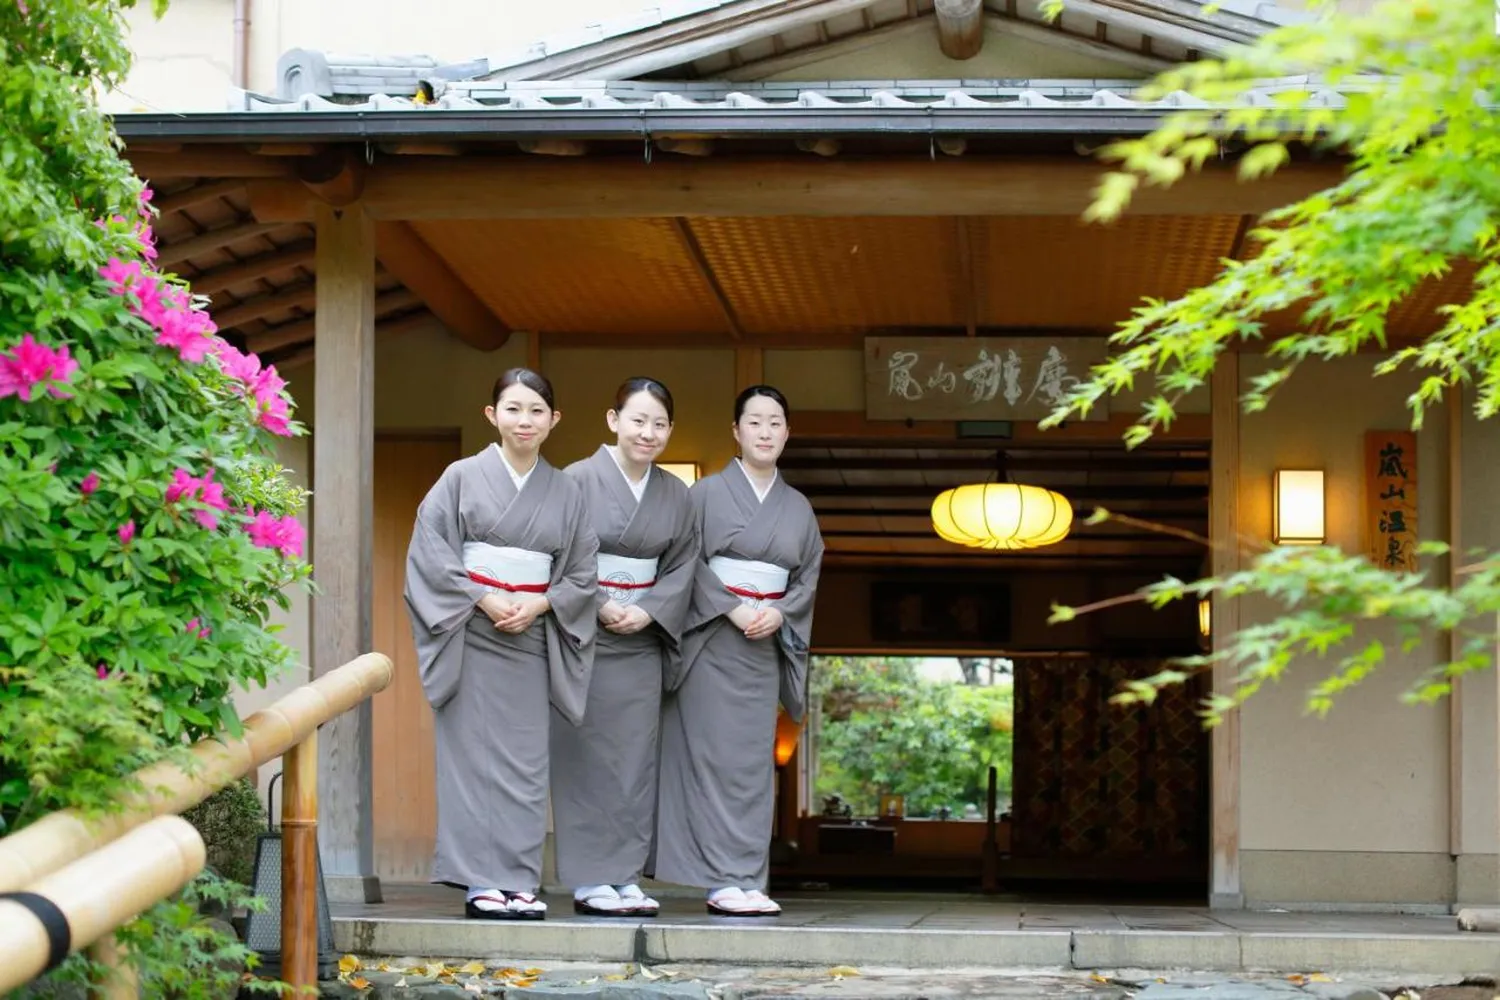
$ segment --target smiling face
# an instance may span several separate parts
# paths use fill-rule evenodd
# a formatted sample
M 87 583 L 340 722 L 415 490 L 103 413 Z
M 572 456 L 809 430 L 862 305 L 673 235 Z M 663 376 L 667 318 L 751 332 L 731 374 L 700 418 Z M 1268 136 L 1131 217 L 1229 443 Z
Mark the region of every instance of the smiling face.
M 524 385 L 517 383 L 509 386 L 501 394 L 495 405 L 485 408 L 485 416 L 497 430 L 504 446 L 516 455 L 535 454 L 560 418 L 560 412 L 552 409 L 538 392 Z
M 773 468 L 785 447 L 789 433 L 788 421 L 781 405 L 770 396 L 756 395 L 747 400 L 738 420 L 734 425 L 734 437 L 739 446 L 742 461 L 757 468 L 764 469 Z
M 621 454 L 633 463 L 650 464 L 664 452 L 674 427 L 664 405 L 649 392 L 639 391 L 629 397 L 624 406 L 617 410 L 611 409 L 606 416 L 608 426 L 617 436 L 617 445 Z

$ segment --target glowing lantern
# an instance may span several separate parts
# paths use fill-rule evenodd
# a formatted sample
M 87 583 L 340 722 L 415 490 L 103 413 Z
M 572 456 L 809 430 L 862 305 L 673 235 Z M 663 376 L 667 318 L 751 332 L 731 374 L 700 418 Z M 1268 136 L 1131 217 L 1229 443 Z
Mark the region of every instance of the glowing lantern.
M 776 767 L 784 766 L 789 762 L 795 751 L 800 738 L 801 724 L 795 721 L 782 709 L 778 708 L 774 751 Z
M 944 492 L 933 501 L 931 516 L 936 533 L 946 540 L 970 547 L 1010 550 L 1035 548 L 1060 542 L 1069 532 L 1073 516 L 1071 505 L 1063 495 L 1039 487 L 1006 483 L 967 484 Z

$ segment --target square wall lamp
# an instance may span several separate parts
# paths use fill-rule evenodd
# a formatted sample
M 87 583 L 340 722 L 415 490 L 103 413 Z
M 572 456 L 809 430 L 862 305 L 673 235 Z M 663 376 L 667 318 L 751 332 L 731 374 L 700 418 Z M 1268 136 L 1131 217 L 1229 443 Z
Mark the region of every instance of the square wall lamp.
M 1274 472 L 1273 527 L 1273 542 L 1279 545 L 1319 545 L 1325 541 L 1325 509 L 1324 496 L 1325 474 L 1323 470 L 1297 470 L 1279 469 Z
M 680 479 L 690 487 L 700 478 L 700 467 L 698 462 L 665 462 L 657 464 L 662 470 L 675 476 Z

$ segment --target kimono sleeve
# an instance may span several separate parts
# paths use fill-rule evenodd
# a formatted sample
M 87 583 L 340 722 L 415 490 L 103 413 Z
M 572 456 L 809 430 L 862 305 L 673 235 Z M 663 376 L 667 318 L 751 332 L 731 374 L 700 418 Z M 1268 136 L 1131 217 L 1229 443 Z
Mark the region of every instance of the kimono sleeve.
M 813 614 L 824 549 L 824 545 L 815 517 L 809 513 L 801 561 L 789 576 L 786 596 L 775 603 L 784 618 L 776 638 L 782 654 L 781 701 L 794 720 L 800 721 L 805 711 L 807 668 L 812 632 Z
M 699 532 L 700 543 L 698 555 L 693 561 L 694 569 L 691 597 L 684 632 L 705 628 L 731 612 L 740 605 L 739 599 L 727 591 L 715 573 L 710 569 L 708 561 L 717 541 L 708 521 L 709 490 L 715 485 L 714 480 L 703 480 L 689 491 L 692 508 L 692 520 Z M 726 497 L 719 502 L 728 502 Z
M 691 504 L 683 501 L 672 541 L 659 560 L 656 584 L 639 601 L 638 606 L 652 617 L 654 627 L 675 647 L 679 644 L 687 622 L 701 550 L 701 531 L 697 517 Z
M 550 608 L 546 621 L 550 697 L 553 704 L 569 723 L 577 726 L 583 719 L 592 672 L 597 625 L 597 564 L 598 540 L 586 514 L 582 491 L 569 481 L 572 489 L 563 514 L 565 518 L 564 543 L 554 559 L 552 575 L 546 595 Z
M 459 510 L 460 477 L 451 466 L 433 487 L 419 507 L 408 550 L 404 598 L 411 621 L 422 686 L 434 708 L 440 708 L 457 690 L 462 659 L 462 631 L 487 589 L 469 579 L 462 561 L 463 532 Z

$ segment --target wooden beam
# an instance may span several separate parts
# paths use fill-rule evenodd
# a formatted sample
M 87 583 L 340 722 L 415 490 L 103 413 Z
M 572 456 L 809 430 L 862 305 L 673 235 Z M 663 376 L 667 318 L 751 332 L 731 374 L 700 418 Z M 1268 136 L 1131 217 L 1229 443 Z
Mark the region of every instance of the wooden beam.
M 221 330 L 229 330 L 265 316 L 296 309 L 307 309 L 315 306 L 317 298 L 316 282 L 312 281 L 289 288 L 248 299 L 214 313 L 214 321 Z
M 315 254 L 314 243 L 309 242 L 291 245 L 279 251 L 252 257 L 240 262 L 223 266 L 200 273 L 191 279 L 193 292 L 210 295 L 231 288 L 277 273 L 308 265 L 313 262 Z
M 1174 61 L 1101 41 L 1097 36 L 1093 38 L 1072 33 L 1058 26 L 1040 24 L 1014 16 L 988 15 L 985 20 L 988 26 L 1021 39 L 1079 54 L 1112 61 L 1125 66 L 1151 73 L 1159 73 L 1175 65 Z M 1068 12 L 1074 12 L 1069 0 Z
M 292 164 L 283 158 L 260 157 L 235 148 L 196 146 L 173 153 L 154 152 L 131 144 L 123 152 L 137 175 L 149 181 L 156 181 L 181 177 L 204 178 L 283 178 L 292 176 Z
M 247 337 L 247 347 L 255 354 L 277 350 L 314 341 L 317 329 L 315 317 L 277 325 Z M 402 288 L 380 294 L 375 300 L 375 313 L 378 318 L 394 312 L 411 309 L 422 304 L 421 300 L 409 290 Z
M 732 301 L 718 280 L 707 257 L 688 220 L 679 217 L 671 220 L 685 251 L 692 261 L 694 267 L 709 289 L 717 307 L 724 319 L 728 331 L 735 340 L 743 340 L 743 330 Z
M 351 148 L 319 150 L 313 155 L 297 162 L 296 175 L 316 198 L 325 203 L 337 207 L 349 206 L 357 201 L 362 193 L 367 165 Z
M 1188 50 L 1190 60 L 1197 57 L 1191 54 L 1196 51 L 1219 55 L 1226 53 L 1232 46 L 1253 42 L 1255 38 L 1243 32 L 1224 28 L 1227 19 L 1221 16 L 1208 23 L 1216 25 L 1217 31 L 1209 31 L 1186 25 L 1178 25 L 1160 17 L 1133 11 L 1103 0 L 1067 0 L 1066 12 L 1094 18 L 1110 25 L 1181 46 Z
M 983 46 L 985 24 L 983 0 L 935 0 L 935 15 L 940 49 L 946 57 L 956 60 L 967 60 L 978 54 Z
M 737 393 L 751 386 L 765 383 L 763 350 L 756 347 L 737 348 L 735 354 L 735 387 Z
M 1181 500 L 1208 501 L 1209 487 L 1199 485 L 1081 484 L 1052 487 L 1072 501 L 1089 501 L 1107 507 L 1115 500 L 1133 500 L 1147 502 Z M 880 499 L 933 497 L 943 488 L 924 484 L 863 484 L 859 485 L 804 483 L 798 488 L 809 498 L 859 498 Z
M 1209 472 L 1208 456 L 1201 458 L 1129 453 L 1101 455 L 1087 449 L 1075 449 L 1070 451 L 1030 455 L 1005 455 L 1003 462 L 1005 469 L 1012 472 L 1035 472 L 1082 471 L 1108 473 L 1166 473 Z M 1004 448 L 975 449 L 971 454 L 945 457 L 891 457 L 881 454 L 858 456 L 843 454 L 832 458 L 822 455 L 797 453 L 798 440 L 793 438 L 777 464 L 780 470 L 849 471 L 853 470 L 883 472 L 908 471 L 996 471 L 995 450 L 1005 452 Z M 946 450 L 964 448 L 963 441 L 941 446 Z M 936 448 L 929 443 L 915 447 Z
M 479 350 L 492 351 L 504 345 L 511 332 L 508 326 L 499 318 L 422 238 L 411 226 L 401 222 L 381 222 L 375 228 L 378 259 L 386 270 L 422 299 L 430 310 L 460 339 Z
M 158 248 L 157 265 L 162 268 L 260 236 L 281 228 L 281 224 L 250 221 L 210 230 L 199 235 L 177 242 L 166 243 Z
M 1448 531 L 1447 580 L 1450 591 L 1455 591 L 1463 584 L 1460 553 L 1464 552 L 1462 525 L 1464 395 L 1462 386 L 1449 388 L 1445 398 L 1447 414 L 1447 457 Z M 1465 692 L 1462 675 L 1451 680 L 1451 693 L 1447 700 L 1449 711 L 1449 823 L 1450 853 L 1456 857 L 1466 853 L 1463 833 L 1465 756 L 1464 749 Z M 1464 637 L 1458 629 L 1446 633 L 1446 654 L 1449 662 L 1457 662 L 1463 655 Z M 1459 899 L 1467 898 L 1460 887 Z
M 245 186 L 244 180 L 238 178 L 197 184 L 190 188 L 160 197 L 153 202 L 161 218 L 208 202 L 243 193 Z
M 1212 434 L 1210 526 L 1212 574 L 1222 579 L 1238 571 L 1240 565 L 1239 480 L 1240 444 L 1240 400 L 1239 355 L 1226 352 L 1219 357 L 1211 380 Z M 1231 710 L 1211 732 L 1210 907 L 1221 909 L 1241 909 L 1244 905 L 1240 860 L 1240 712 Z M 1231 694 L 1238 668 L 1227 654 L 1240 627 L 1240 599 L 1215 597 L 1211 603 L 1212 646 L 1218 658 L 1213 667 L 1212 677 L 1215 694 Z
M 572 157 L 585 156 L 588 151 L 588 145 L 586 141 L 566 139 L 524 139 L 517 142 L 517 147 L 522 151 L 530 154 L 546 156 Z
M 313 674 L 318 677 L 370 650 L 372 641 L 373 583 L 373 536 L 375 228 L 363 211 L 323 205 L 317 210 L 316 396 L 320 412 L 313 429 L 312 542 L 316 592 L 312 602 Z M 328 722 L 319 737 L 322 804 L 321 847 L 330 901 L 379 902 L 381 897 L 373 853 L 372 712 L 368 700 Z
M 655 140 L 656 147 L 662 151 L 687 156 L 703 157 L 712 155 L 714 151 L 714 143 L 713 139 L 661 137 Z
M 837 156 L 841 149 L 841 142 L 838 138 L 826 137 L 807 136 L 797 138 L 794 144 L 798 150 L 826 158 Z
M 389 160 L 370 169 L 361 201 L 374 218 L 389 220 L 521 218 L 792 216 L 1078 216 L 1090 204 L 1103 172 L 1101 165 L 1079 157 L 967 157 L 961 158 L 865 160 L 801 157 L 789 159 L 660 158 L 648 164 L 637 160 L 508 158 L 474 156 L 442 161 Z M 1336 163 L 1296 163 L 1259 182 L 1240 183 L 1231 166 L 1215 163 L 1167 188 L 1147 186 L 1138 191 L 1130 210 L 1134 215 L 1258 214 L 1339 183 L 1345 168 Z M 248 186 L 253 214 L 262 221 L 294 222 L 310 219 L 312 199 L 299 182 L 255 181 Z

